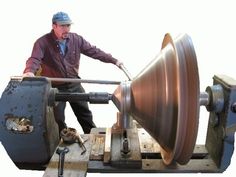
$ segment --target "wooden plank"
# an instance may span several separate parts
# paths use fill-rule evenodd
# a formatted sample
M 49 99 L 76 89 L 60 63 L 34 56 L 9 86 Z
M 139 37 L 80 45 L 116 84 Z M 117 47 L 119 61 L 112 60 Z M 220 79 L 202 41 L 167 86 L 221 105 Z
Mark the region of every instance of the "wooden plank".
M 90 155 L 90 160 L 102 160 L 104 156 L 104 147 L 105 135 L 103 134 L 95 134 L 93 139 L 92 142 L 91 154 Z
M 135 150 L 140 145 L 141 152 L 138 153 L 142 155 L 142 157 L 140 160 L 140 166 L 136 164 L 136 158 L 135 154 L 131 155 L 130 158 L 126 157 L 118 156 L 119 158 L 114 161 L 114 159 L 108 162 L 109 156 L 109 153 L 106 161 L 109 163 L 104 163 L 103 157 L 105 157 L 105 154 L 110 152 L 114 150 L 113 154 L 114 153 L 120 152 L 121 144 L 121 137 L 113 135 L 113 141 L 111 138 L 111 130 L 107 129 L 102 129 L 94 129 L 93 134 L 87 135 L 82 135 L 83 139 L 88 139 L 85 144 L 87 151 L 84 155 L 81 155 L 81 149 L 77 143 L 68 145 L 69 151 L 65 158 L 65 164 L 64 177 L 86 177 L 87 172 L 112 173 L 120 173 L 124 172 L 137 173 L 171 173 L 186 172 L 190 173 L 205 172 L 222 172 L 217 167 L 213 161 L 208 155 L 205 145 L 196 145 L 194 151 L 193 155 L 191 159 L 188 164 L 184 165 L 174 164 L 167 166 L 162 161 L 160 154 L 159 146 L 157 142 L 143 129 L 138 129 L 138 133 L 136 132 L 128 132 L 128 137 L 130 141 L 131 149 Z M 44 177 L 57 176 L 58 170 L 58 160 L 59 156 L 55 152 L 45 172 Z M 104 142 L 106 135 L 111 141 Z M 63 143 L 59 146 L 66 146 Z M 106 147 L 106 142 L 107 144 L 107 150 Z M 112 145 L 109 146 L 110 142 Z
M 145 129 L 141 128 L 138 129 L 138 134 L 140 145 L 141 153 L 160 153 L 160 146 L 155 139 L 154 139 L 147 133 Z
M 107 128 L 106 131 L 105 141 L 104 156 L 103 162 L 105 163 L 109 163 L 111 158 L 111 128 Z

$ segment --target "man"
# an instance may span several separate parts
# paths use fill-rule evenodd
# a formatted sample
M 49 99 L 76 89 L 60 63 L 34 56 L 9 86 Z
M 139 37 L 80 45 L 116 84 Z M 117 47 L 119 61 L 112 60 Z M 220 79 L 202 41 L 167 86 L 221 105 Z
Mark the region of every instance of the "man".
M 81 36 L 75 33 L 71 33 L 70 29 L 72 22 L 70 18 L 67 13 L 59 12 L 54 14 L 52 20 L 52 29 L 50 33 L 46 34 L 38 39 L 35 43 L 32 52 L 31 57 L 27 60 L 25 70 L 24 68 L 23 77 L 30 77 L 38 75 L 49 77 L 70 78 L 79 78 L 78 74 L 79 70 L 80 58 L 80 54 L 83 54 L 92 58 L 97 59 L 103 62 L 115 64 L 116 66 L 121 67 L 122 63 L 108 54 L 99 49 L 92 45 Z M 73 111 L 85 134 L 86 133 L 90 133 L 91 128 L 96 127 L 93 121 L 91 112 L 89 109 L 87 102 L 79 101 L 75 102 L 70 102 Z M 65 121 L 65 117 L 64 112 L 66 104 L 65 102 L 61 102 L 56 106 L 54 108 L 54 113 L 55 119 L 59 127 L 59 131 L 67 127 Z M 52 83 L 52 86 L 58 88 L 59 91 L 74 92 L 78 92 L 83 93 L 85 92 L 83 88 L 80 83 Z

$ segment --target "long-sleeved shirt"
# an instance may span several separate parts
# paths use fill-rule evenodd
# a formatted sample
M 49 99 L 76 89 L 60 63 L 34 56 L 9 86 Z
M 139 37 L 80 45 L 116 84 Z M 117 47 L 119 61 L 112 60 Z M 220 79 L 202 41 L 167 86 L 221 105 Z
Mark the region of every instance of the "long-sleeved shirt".
M 73 78 L 77 78 L 78 76 L 80 61 L 81 53 L 94 59 L 97 59 L 103 62 L 116 64 L 117 60 L 113 58 L 111 54 L 106 53 L 95 46 L 92 45 L 88 42 L 81 36 L 75 33 L 69 33 L 66 41 L 66 45 L 65 54 L 62 53 L 58 42 L 53 30 L 50 33 L 46 34 L 35 41 L 32 53 L 30 57 L 26 62 L 26 66 L 23 73 L 29 72 L 36 73 L 39 69 L 41 70 L 40 75 L 43 76 L 50 77 Z

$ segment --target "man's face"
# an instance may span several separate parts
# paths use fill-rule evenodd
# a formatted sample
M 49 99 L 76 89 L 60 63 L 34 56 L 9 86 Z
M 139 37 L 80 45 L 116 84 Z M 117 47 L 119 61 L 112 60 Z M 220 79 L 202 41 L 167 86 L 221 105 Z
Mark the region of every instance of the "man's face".
M 55 34 L 59 40 L 66 39 L 68 36 L 69 30 L 70 32 L 70 26 L 72 25 L 68 24 L 63 25 L 57 24 L 53 24 L 52 26 L 55 33 Z

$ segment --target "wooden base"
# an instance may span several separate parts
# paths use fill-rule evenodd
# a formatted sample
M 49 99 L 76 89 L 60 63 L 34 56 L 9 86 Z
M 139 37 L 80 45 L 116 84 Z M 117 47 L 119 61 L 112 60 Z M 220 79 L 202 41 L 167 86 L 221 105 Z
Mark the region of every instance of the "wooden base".
M 64 177 L 68 176 L 85 177 L 87 172 L 92 173 L 150 173 L 194 173 L 199 173 L 197 172 L 206 173 L 218 173 L 223 171 L 219 170 L 214 162 L 209 156 L 207 151 L 204 145 L 196 145 L 193 155 L 190 161 L 185 165 L 180 165 L 176 163 L 166 166 L 163 162 L 160 155 L 159 146 L 157 142 L 142 128 L 138 129 L 139 144 L 140 148 L 141 156 L 140 162 L 141 162 L 140 169 L 135 165 L 132 169 L 132 165 L 126 167 L 124 159 L 120 160 L 120 162 L 117 158 L 114 166 L 112 161 L 113 152 L 111 147 L 109 152 L 109 145 L 105 145 L 105 137 L 111 137 L 106 135 L 106 128 L 97 128 L 92 130 L 91 134 L 87 135 L 81 135 L 83 139 L 88 139 L 84 144 L 87 150 L 85 154 L 81 155 L 82 150 L 79 145 L 80 144 L 75 143 L 70 145 L 62 143 L 58 146 L 67 146 L 70 150 L 65 156 L 64 173 Z M 56 176 L 58 172 L 58 161 L 59 157 L 58 154 L 54 153 L 44 173 L 44 177 L 52 176 Z M 124 165 L 118 166 L 117 164 L 119 163 Z M 106 156 L 105 162 L 103 161 Z

